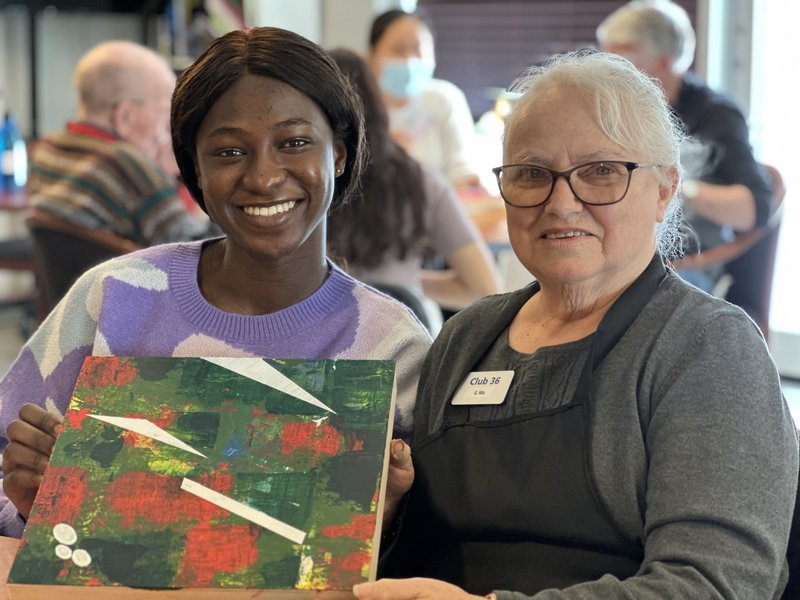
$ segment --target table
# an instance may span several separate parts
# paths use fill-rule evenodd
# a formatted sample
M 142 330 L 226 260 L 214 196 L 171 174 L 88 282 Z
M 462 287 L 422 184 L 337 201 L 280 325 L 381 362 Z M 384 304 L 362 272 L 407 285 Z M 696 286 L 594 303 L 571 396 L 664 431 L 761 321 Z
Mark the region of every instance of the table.
M 506 219 L 505 205 L 500 197 L 488 195 L 461 195 L 460 200 L 470 218 L 480 232 L 484 240 L 489 244 L 508 244 L 508 233 Z
M 7 580 L 19 543 L 19 539 L 0 536 L 0 600 L 9 600 L 8 591 L 6 585 Z

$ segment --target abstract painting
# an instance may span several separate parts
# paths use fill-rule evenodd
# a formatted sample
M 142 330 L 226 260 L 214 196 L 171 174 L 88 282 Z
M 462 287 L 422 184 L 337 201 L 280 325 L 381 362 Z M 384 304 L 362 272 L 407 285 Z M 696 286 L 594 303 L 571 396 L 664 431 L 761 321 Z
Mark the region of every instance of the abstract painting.
M 393 411 L 394 363 L 390 361 L 89 357 L 83 365 L 64 424 L 35 502 L 9 580 L 13 592 L 31 585 L 72 586 L 87 591 L 96 586 L 157 589 L 270 590 L 348 590 L 356 583 L 373 578 L 380 530 L 378 518 Z

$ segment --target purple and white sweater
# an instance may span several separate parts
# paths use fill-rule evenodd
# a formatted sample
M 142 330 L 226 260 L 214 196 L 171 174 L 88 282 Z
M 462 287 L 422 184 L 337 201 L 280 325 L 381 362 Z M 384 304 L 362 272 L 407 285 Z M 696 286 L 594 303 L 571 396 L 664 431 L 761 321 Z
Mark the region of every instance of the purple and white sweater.
M 63 416 L 84 358 L 89 355 L 147 356 L 260 357 L 311 359 L 392 359 L 397 363 L 397 402 L 394 436 L 409 437 L 419 369 L 431 341 L 428 333 L 406 307 L 355 280 L 333 265 L 324 283 L 314 294 L 294 306 L 271 314 L 251 316 L 226 313 L 209 304 L 200 293 L 197 277 L 202 241 L 155 246 L 102 263 L 82 276 L 22 349 L 0 384 L 0 444 L 6 446 L 5 430 L 25 402 L 33 402 Z M 0 490 L 0 535 L 20 536 L 24 525 L 14 506 Z

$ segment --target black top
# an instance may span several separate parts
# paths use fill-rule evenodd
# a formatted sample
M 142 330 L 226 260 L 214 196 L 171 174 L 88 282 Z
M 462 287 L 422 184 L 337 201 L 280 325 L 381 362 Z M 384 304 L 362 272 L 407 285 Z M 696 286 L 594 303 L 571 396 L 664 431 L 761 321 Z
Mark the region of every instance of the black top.
M 751 190 L 756 204 L 756 226 L 767 224 L 771 208 L 771 183 L 763 168 L 755 161 L 749 141 L 748 126 L 742 113 L 731 99 L 711 89 L 692 74 L 687 74 L 684 78 L 677 103 L 673 108 L 691 139 L 682 152 L 682 161 L 687 177 L 699 179 L 705 182 L 722 185 L 743 184 Z M 704 250 L 728 241 L 731 232 L 687 210 L 687 218 L 696 232 L 700 248 Z M 686 250 L 690 252 L 698 250 L 690 245 Z
M 493 340 L 476 338 L 472 345 L 482 357 L 465 364 L 474 371 L 465 377 L 474 379 L 513 369 L 512 385 L 500 405 L 452 405 L 452 391 L 439 399 L 442 413 L 438 425 L 425 431 L 416 426 L 413 444 L 415 479 L 407 500 L 396 544 L 384 555 L 381 577 L 431 577 L 453 583 L 474 594 L 484 594 L 501 588 L 532 594 L 547 588 L 563 588 L 610 574 L 622 581 L 638 572 L 643 556 L 642 541 L 625 535 L 598 496 L 587 444 L 593 399 L 593 373 L 638 316 L 667 274 L 661 259 L 657 254 L 643 274 L 625 291 L 606 314 L 595 333 L 575 342 L 542 348 L 532 354 L 517 353 L 508 344 L 508 326 Z M 452 372 L 455 382 L 464 379 Z

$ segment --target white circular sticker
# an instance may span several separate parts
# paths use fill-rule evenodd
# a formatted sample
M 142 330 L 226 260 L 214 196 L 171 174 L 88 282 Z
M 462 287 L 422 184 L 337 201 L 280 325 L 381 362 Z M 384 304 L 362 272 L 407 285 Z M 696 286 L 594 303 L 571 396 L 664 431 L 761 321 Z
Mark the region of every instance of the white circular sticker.
M 74 544 L 77 540 L 77 534 L 73 527 L 65 523 L 59 523 L 53 527 L 53 535 L 57 542 L 61 544 L 70 545 Z
M 85 567 L 91 564 L 92 560 L 90 554 L 86 550 L 80 549 L 76 549 L 72 554 L 72 559 L 74 564 L 79 567 Z
M 71 548 L 69 546 L 62 544 L 58 544 L 55 548 L 55 553 L 57 557 L 63 560 L 71 559 L 73 553 Z

